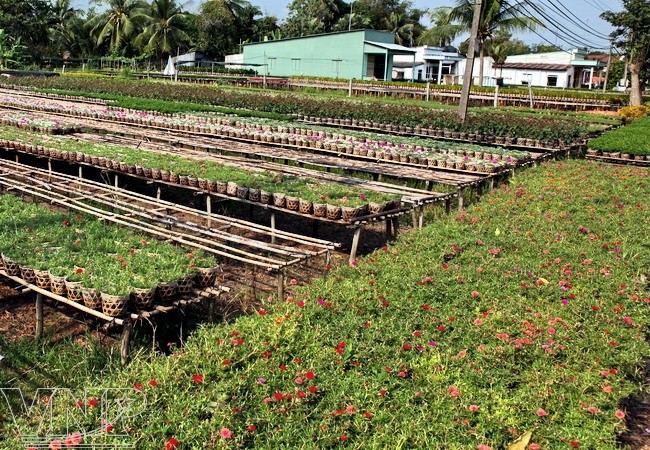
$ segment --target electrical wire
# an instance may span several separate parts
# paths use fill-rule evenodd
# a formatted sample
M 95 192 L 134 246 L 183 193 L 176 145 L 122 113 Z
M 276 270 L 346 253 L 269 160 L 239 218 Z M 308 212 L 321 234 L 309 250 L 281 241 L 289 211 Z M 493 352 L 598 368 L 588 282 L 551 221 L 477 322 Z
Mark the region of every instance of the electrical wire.
M 609 40 L 609 36 L 606 36 L 602 34 L 597 30 L 587 24 L 578 17 L 571 11 L 565 7 L 566 12 L 553 0 L 545 0 L 555 9 L 572 23 L 582 30 L 589 33 L 594 37 L 601 39 Z M 571 19 L 570 15 L 577 20 L 577 22 Z M 566 15 L 567 11 L 569 15 Z

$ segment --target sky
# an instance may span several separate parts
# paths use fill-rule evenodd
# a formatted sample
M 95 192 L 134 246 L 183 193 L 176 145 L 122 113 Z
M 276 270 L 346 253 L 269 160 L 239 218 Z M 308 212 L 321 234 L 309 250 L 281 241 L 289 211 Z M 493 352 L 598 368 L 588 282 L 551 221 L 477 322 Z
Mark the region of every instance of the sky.
M 600 19 L 599 15 L 606 10 L 619 11 L 623 8 L 620 0 L 532 0 L 542 5 L 546 15 L 556 19 L 554 22 L 562 27 L 573 39 L 555 30 L 538 29 L 536 34 L 529 32 L 521 32 L 515 33 L 514 37 L 522 40 L 528 44 L 554 44 L 564 49 L 568 49 L 582 46 L 594 49 L 607 50 L 608 42 L 606 36 L 613 31 L 610 24 Z M 249 0 L 251 4 L 258 6 L 264 14 L 275 16 L 281 20 L 287 17 L 287 7 L 292 0 Z M 451 6 L 455 5 L 455 0 L 411 0 L 414 7 L 426 10 L 441 6 Z M 75 0 L 75 6 L 82 9 L 87 9 L 89 0 Z M 196 11 L 202 0 L 194 0 L 190 3 L 189 10 Z M 560 14 L 552 5 L 564 8 L 568 18 Z M 422 20 L 423 25 L 429 25 L 427 20 Z M 468 35 L 459 40 L 465 40 Z M 354 11 L 354 2 L 351 7 Z M 178 1 L 184 4 L 183 0 Z M 576 16 L 582 23 L 575 18 Z

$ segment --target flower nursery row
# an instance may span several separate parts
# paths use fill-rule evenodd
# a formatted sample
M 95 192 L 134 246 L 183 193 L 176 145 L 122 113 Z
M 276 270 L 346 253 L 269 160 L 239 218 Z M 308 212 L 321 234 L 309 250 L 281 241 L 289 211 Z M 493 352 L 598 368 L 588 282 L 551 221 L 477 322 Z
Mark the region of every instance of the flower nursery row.
M 498 172 L 529 159 L 531 155 L 527 152 L 503 149 L 499 147 L 486 147 L 469 144 L 452 144 L 429 139 L 392 137 L 388 139 L 383 134 L 354 132 L 343 134 L 327 128 L 303 126 L 297 126 L 291 123 L 262 119 L 243 119 L 239 120 L 211 115 L 177 115 L 161 114 L 153 112 L 110 108 L 98 109 L 85 106 L 73 106 L 37 99 L 25 100 L 12 96 L 0 97 L 0 104 L 16 104 L 50 112 L 71 114 L 84 117 L 105 119 L 148 126 L 152 126 L 245 139 L 284 145 L 322 149 L 381 160 L 405 162 L 426 166 L 490 173 Z M 448 132 L 449 136 L 459 134 L 458 132 Z
M 639 161 L 650 161 L 650 127 L 650 117 L 645 117 L 637 120 L 622 127 L 604 133 L 600 136 L 589 141 L 588 146 L 588 154 L 601 155 L 613 158 L 632 159 Z
M 399 206 L 400 199 L 398 195 L 334 183 L 261 170 L 255 171 L 211 161 L 203 161 L 198 165 L 196 160 L 175 155 L 135 149 L 127 147 L 68 140 L 64 138 L 46 138 L 19 130 L 7 130 L 1 134 L 10 140 L 0 140 L 0 147 L 66 160 L 86 163 L 148 178 L 200 188 L 207 192 L 213 192 L 255 202 L 268 204 L 319 217 L 327 217 L 332 220 L 349 220 L 367 213 L 377 213 Z
M 11 125 L 22 129 L 26 129 L 42 133 L 53 134 L 68 134 L 80 132 L 81 127 L 77 124 L 72 124 L 66 121 L 62 121 L 55 119 L 49 119 L 37 117 L 31 117 L 27 114 L 15 113 L 5 111 L 0 113 L 0 124 L 5 125 Z
M 650 262 L 644 230 L 650 211 L 646 199 L 650 188 L 647 169 L 574 160 L 546 163 L 521 173 L 516 180 L 482 197 L 480 204 L 401 237 L 398 242 L 330 273 L 324 280 L 294 280 L 295 290 L 282 299 L 270 298 L 251 315 L 201 327 L 172 355 L 143 355 L 127 367 L 86 377 L 63 375 L 72 386 L 135 387 L 153 407 L 143 410 L 137 402 L 129 406 L 124 424 L 138 448 L 242 448 L 504 449 L 523 435 L 529 449 L 621 449 L 618 438 L 631 414 L 622 400 L 642 390 L 643 359 L 648 356 L 647 329 L 650 299 L 644 277 Z M 65 414 L 53 414 L 57 429 L 66 430 Z
M 163 301 L 169 300 L 176 294 L 188 294 L 195 284 L 206 285 L 214 281 L 214 269 L 217 264 L 215 258 L 201 251 L 187 252 L 178 247 L 106 224 L 89 217 L 52 211 L 40 205 L 24 202 L 12 195 L 0 195 L 0 237 L 2 255 L 0 267 L 10 275 L 22 277 L 26 281 L 94 309 L 102 307 L 105 314 L 112 316 L 121 315 L 127 306 L 127 301 L 131 296 L 139 309 L 150 307 L 156 295 Z
M 86 79 L 65 76 L 48 78 L 18 78 L 2 81 L 5 86 L 17 85 L 43 89 L 55 89 L 68 92 L 72 90 L 93 95 L 107 94 L 161 100 L 191 102 L 201 104 L 226 106 L 243 110 L 251 110 L 286 114 L 367 121 L 396 125 L 479 134 L 485 136 L 497 136 L 536 139 L 553 143 L 561 141 L 581 143 L 588 134 L 585 126 L 560 120 L 528 118 L 498 113 L 471 114 L 463 124 L 454 112 L 406 105 L 377 105 L 372 103 L 339 99 L 321 99 L 298 94 L 257 92 L 202 86 L 145 81 L 106 79 Z

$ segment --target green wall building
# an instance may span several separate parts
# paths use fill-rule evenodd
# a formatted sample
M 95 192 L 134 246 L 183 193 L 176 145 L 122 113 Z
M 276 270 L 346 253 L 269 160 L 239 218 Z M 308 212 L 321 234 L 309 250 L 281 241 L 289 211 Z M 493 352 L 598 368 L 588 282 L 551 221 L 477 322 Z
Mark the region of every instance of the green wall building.
M 243 62 L 245 66 L 258 66 L 260 75 L 265 74 L 271 76 L 310 76 L 349 79 L 364 79 L 391 80 L 394 55 L 415 55 L 415 50 L 395 44 L 394 33 L 363 29 L 260 42 L 245 44 L 243 48 Z

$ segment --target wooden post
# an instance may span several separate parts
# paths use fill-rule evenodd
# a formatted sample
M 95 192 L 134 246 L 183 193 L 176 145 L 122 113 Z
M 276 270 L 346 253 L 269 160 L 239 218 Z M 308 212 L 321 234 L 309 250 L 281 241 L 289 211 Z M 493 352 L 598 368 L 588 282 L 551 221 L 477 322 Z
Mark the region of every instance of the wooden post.
M 352 245 L 350 253 L 349 261 L 350 265 L 356 258 L 356 254 L 358 249 L 362 228 L 362 226 L 358 226 L 355 230 L 353 238 Z
M 83 179 L 83 166 L 81 165 L 79 165 L 78 170 L 78 177 L 81 179 Z M 51 171 L 51 164 L 50 166 L 49 165 Z
M 160 185 L 157 186 L 156 197 L 157 201 L 160 201 L 161 197 L 161 189 Z
M 19 163 L 19 156 L 17 152 L 15 155 L 15 159 L 16 163 Z
M 451 198 L 446 198 L 445 201 L 445 212 L 448 216 L 450 214 L 451 210 Z
M 399 225 L 399 217 L 394 217 L 391 219 L 393 231 L 393 235 L 394 239 L 397 239 L 398 235 Z
M 51 182 L 52 172 L 52 160 L 48 158 L 48 182 Z
M 128 361 L 131 335 L 133 328 L 133 322 L 130 320 L 126 320 L 123 326 L 123 330 L 120 343 L 120 350 L 121 364 L 125 366 Z
M 420 206 L 418 209 L 418 228 L 422 229 L 423 228 L 424 214 L 424 206 Z
M 276 243 L 276 239 L 275 230 L 276 228 L 275 213 L 276 212 L 272 211 L 270 221 L 271 219 L 271 243 L 274 244 Z
M 36 331 L 35 337 L 37 340 L 41 340 L 43 335 L 43 324 L 44 320 L 43 315 L 43 293 L 36 293 Z
M 390 218 L 387 218 L 386 221 L 386 238 L 387 240 L 391 240 L 392 238 L 392 231 L 391 222 Z
M 462 211 L 463 207 L 464 200 L 463 198 L 464 192 L 464 188 L 462 187 L 460 187 L 458 191 L 458 210 L 459 212 Z
M 278 274 L 277 278 L 277 282 L 278 286 L 277 285 L 278 294 L 278 298 L 281 302 L 284 298 L 284 274 L 281 270 Z
M 489 182 L 489 189 L 492 190 L 494 189 L 495 180 L 494 176 L 491 176 Z
M 211 220 L 212 206 L 211 197 L 210 195 L 206 195 L 206 201 L 207 221 L 207 226 L 211 228 Z
M 114 183 L 114 187 L 117 189 L 119 185 L 119 178 L 118 174 L 115 174 Z

